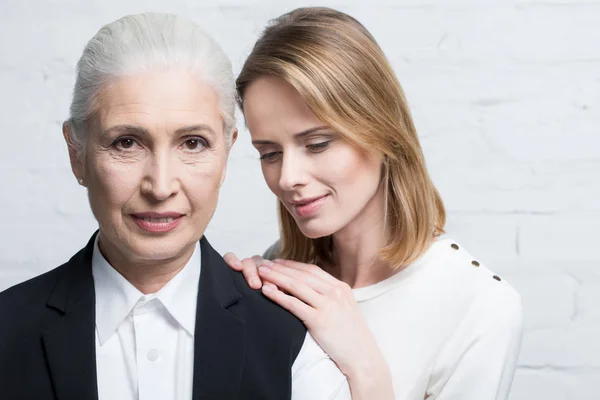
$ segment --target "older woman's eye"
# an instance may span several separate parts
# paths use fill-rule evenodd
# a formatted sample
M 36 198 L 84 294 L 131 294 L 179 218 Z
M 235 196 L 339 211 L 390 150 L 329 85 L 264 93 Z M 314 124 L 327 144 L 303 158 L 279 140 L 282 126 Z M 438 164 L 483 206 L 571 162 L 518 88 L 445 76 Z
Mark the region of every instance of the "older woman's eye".
M 190 138 L 185 141 L 184 144 L 185 151 L 196 152 L 203 150 L 206 147 L 208 147 L 208 143 L 203 138 L 195 137 L 194 138 Z
M 113 147 L 114 147 L 118 150 L 125 151 L 129 151 L 137 145 L 138 145 L 135 139 L 127 137 L 122 137 L 124 138 L 119 138 L 113 142 Z

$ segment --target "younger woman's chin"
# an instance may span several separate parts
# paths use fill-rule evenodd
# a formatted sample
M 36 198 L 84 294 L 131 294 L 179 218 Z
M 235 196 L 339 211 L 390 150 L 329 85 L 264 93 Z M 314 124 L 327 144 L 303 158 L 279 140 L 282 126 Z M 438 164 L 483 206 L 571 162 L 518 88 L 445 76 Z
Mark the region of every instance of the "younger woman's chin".
M 300 229 L 304 236 L 305 236 L 310 239 L 317 239 L 329 236 L 333 234 L 334 232 L 329 230 L 323 229 L 310 229 L 306 227 L 301 227 L 299 226 Z

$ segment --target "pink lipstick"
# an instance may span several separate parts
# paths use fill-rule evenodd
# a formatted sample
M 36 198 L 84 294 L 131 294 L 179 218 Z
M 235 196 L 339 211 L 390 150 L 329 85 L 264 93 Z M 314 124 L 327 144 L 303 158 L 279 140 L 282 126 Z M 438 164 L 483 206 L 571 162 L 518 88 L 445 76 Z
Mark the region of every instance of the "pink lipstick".
M 158 212 L 145 212 L 143 213 L 136 213 L 131 215 L 135 223 L 144 230 L 151 233 L 166 233 L 176 228 L 180 223 L 184 214 L 172 212 L 156 213 Z

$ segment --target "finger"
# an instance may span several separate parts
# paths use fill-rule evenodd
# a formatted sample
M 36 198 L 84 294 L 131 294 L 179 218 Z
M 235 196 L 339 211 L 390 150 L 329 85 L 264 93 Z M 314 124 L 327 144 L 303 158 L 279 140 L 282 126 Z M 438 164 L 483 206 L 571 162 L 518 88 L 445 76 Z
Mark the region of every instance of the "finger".
M 298 281 L 302 282 L 317 292 L 321 294 L 325 294 L 330 292 L 332 285 L 325 281 L 319 277 L 307 271 L 303 270 L 295 269 L 281 264 L 273 263 L 272 262 L 272 266 L 267 267 L 269 268 Z M 264 263 L 263 266 L 267 266 Z
M 289 260 L 275 259 L 274 262 L 294 269 L 308 272 L 313 275 L 332 285 L 341 282 L 318 266 L 312 264 L 308 264 Z
M 223 258 L 228 265 L 233 269 L 237 271 L 241 271 L 243 270 L 243 266 L 242 264 L 235 254 L 231 252 L 229 252 L 224 255 L 223 254 Z
M 262 265 L 265 260 L 259 255 L 255 255 L 251 257 L 252 259 L 255 263 L 258 266 Z
M 296 297 L 305 303 L 315 308 L 322 306 L 325 299 L 321 294 L 300 280 L 284 274 L 278 271 L 277 269 L 273 270 L 262 265 L 259 269 L 260 276 L 265 280 L 276 285 L 281 291 L 284 291 Z
M 241 262 L 243 266 L 243 270 L 242 271 L 245 278 L 249 286 L 254 289 L 260 289 L 262 285 L 262 282 L 258 274 L 257 267 L 253 260 L 249 258 L 244 258 Z
M 316 310 L 311 307 L 297 298 L 284 293 L 274 285 L 267 282 L 262 288 L 264 295 L 284 308 L 293 314 L 305 324 L 309 323 Z

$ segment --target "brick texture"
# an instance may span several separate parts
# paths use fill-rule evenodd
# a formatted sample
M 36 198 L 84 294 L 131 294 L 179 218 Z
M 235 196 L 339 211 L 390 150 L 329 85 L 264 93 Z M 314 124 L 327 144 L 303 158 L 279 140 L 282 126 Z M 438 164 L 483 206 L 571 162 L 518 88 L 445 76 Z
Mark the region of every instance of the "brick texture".
M 320 2 L 353 14 L 373 32 L 394 66 L 411 105 L 433 179 L 443 195 L 449 214 L 448 231 L 476 256 L 516 286 L 524 298 L 526 324 L 524 340 L 511 400 L 600 399 L 600 255 L 598 251 L 600 212 L 600 0 L 375 0 L 368 2 L 338 0 Z M 179 13 L 199 22 L 223 44 L 237 71 L 267 20 L 306 2 L 290 0 L 167 0 L 50 0 L 0 0 L 0 135 L 0 176 L 2 223 L 0 246 L 0 290 L 41 273 L 61 263 L 82 246 L 96 227 L 84 191 L 71 175 L 60 126 L 67 115 L 74 77 L 74 66 L 87 40 L 105 23 L 129 13 L 156 11 Z M 240 117 L 240 138 L 231 153 L 227 180 L 222 190 L 220 204 L 206 235 L 220 252 L 233 251 L 244 256 L 260 253 L 277 237 L 275 200 L 263 181 L 256 155 Z

